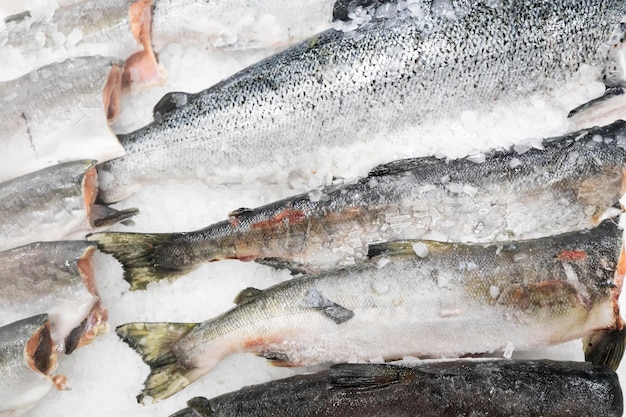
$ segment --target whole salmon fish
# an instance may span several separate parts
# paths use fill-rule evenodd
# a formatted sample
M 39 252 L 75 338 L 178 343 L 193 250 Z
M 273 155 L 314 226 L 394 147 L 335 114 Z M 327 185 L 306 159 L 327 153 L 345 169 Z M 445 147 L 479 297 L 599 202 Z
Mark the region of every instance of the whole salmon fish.
M 585 343 L 587 356 L 616 370 L 624 350 L 623 323 L 619 313 L 618 300 L 626 267 L 621 229 L 609 219 L 596 228 L 539 239 L 498 244 L 456 244 L 427 241 L 412 241 L 385 243 L 371 249 L 373 258 L 365 265 L 318 275 L 307 275 L 289 280 L 264 290 L 247 288 L 236 299 L 238 305 L 229 311 L 203 323 L 129 323 L 116 328 L 118 335 L 138 352 L 151 369 L 140 398 L 147 396 L 157 400 L 174 394 L 205 374 L 224 358 L 238 352 L 249 352 L 269 359 L 279 366 L 306 366 L 329 362 L 343 362 L 376 358 L 395 359 L 410 355 L 420 357 L 453 357 L 508 349 L 531 350 L 583 337 L 592 337 Z
M 57 367 L 57 355 L 55 347 L 50 335 L 50 323 L 46 314 L 42 314 L 11 323 L 0 328 L 0 393 L 0 416 L 12 417 L 21 415 L 47 394 L 52 388 L 63 389 L 66 385 L 66 378 L 62 375 L 53 375 Z
M 204 178 L 217 181 L 269 176 L 278 171 L 301 171 L 308 175 L 315 170 L 345 165 L 346 149 L 356 144 L 381 150 L 379 163 L 396 154 L 415 156 L 433 123 L 449 126 L 467 112 L 480 115 L 496 111 L 511 110 L 523 100 L 531 101 L 557 93 L 568 82 L 579 83 L 578 70 L 592 68 L 596 80 L 619 86 L 626 78 L 620 63 L 624 53 L 622 20 L 626 17 L 626 4 L 621 0 L 596 0 L 583 2 L 526 0 L 451 2 L 459 5 L 459 12 L 452 17 L 431 12 L 430 2 L 419 2 L 395 16 L 375 17 L 353 31 L 330 29 L 258 63 L 197 94 L 175 94 L 176 100 L 165 98 L 155 110 L 158 115 L 154 122 L 119 138 L 128 154 L 100 166 L 102 198 L 105 202 L 118 201 L 144 183 L 184 178 Z M 572 108 L 562 108 L 563 119 Z
M 188 401 L 188 408 L 175 413 L 170 417 L 226 417 L 297 416 L 358 417 L 366 416 L 425 417 L 460 416 L 487 417 L 533 416 L 554 417 L 622 417 L 623 397 L 617 374 L 605 367 L 584 362 L 484 360 L 462 360 L 399 364 L 350 364 L 334 365 L 330 369 L 309 375 L 301 375 L 248 387 L 210 399 L 196 397 Z
M 226 259 L 252 260 L 301 271 L 320 272 L 360 262 L 366 258 L 369 244 L 400 239 L 422 239 L 483 242 L 542 237 L 596 226 L 623 194 L 626 188 L 623 171 L 626 167 L 626 122 L 618 121 L 606 127 L 595 128 L 545 140 L 532 148 L 522 145 L 485 154 L 482 163 L 469 158 L 447 160 L 430 157 L 398 161 L 377 167 L 366 177 L 354 182 L 318 189 L 254 209 L 242 209 L 232 212 L 229 219 L 194 232 L 156 234 L 109 232 L 90 235 L 88 239 L 98 242 L 100 249 L 115 256 L 123 265 L 125 278 L 133 289 L 144 289 L 148 283 L 164 278 L 172 279 L 193 270 L 204 262 Z
M 0 326 L 7 324 L 22 318 L 47 313 L 51 323 L 51 337 L 58 350 L 69 354 L 77 348 L 89 343 L 98 335 L 108 331 L 107 311 L 101 304 L 95 281 L 92 257 L 96 249 L 95 245 L 85 241 L 57 241 L 53 242 L 39 242 L 0 252 Z

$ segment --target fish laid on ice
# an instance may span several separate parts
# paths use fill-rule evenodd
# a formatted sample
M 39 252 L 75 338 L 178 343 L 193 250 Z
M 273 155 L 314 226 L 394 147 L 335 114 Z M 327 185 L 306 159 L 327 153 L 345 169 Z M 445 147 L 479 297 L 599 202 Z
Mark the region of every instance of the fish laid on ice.
M 564 84 L 574 79 L 581 66 L 597 69 L 597 78 L 609 84 L 621 84 L 626 78 L 619 63 L 624 53 L 622 20 L 626 17 L 626 4 L 621 0 L 573 2 L 533 0 L 506 0 L 498 2 L 461 2 L 468 8 L 459 10 L 454 19 L 430 12 L 430 6 L 416 4 L 394 17 L 375 18 L 351 32 L 331 29 L 260 62 L 197 94 L 172 93 L 179 97 L 174 105 L 166 96 L 155 109 L 156 121 L 119 138 L 127 152 L 124 157 L 104 163 L 100 168 L 103 202 L 119 201 L 142 184 L 190 177 L 216 180 L 271 176 L 277 171 L 301 171 L 308 175 L 313 170 L 345 166 L 345 150 L 351 145 L 385 143 L 384 149 L 376 155 L 379 163 L 394 159 L 391 155 L 418 155 L 424 135 L 423 125 L 436 123 L 447 128 L 467 110 L 482 115 L 491 111 L 517 108 L 521 100 L 546 99 L 547 94 L 557 95 Z M 564 120 L 571 108 L 562 108 Z
M 345 417 L 377 416 L 414 417 L 471 416 L 508 417 L 512 416 L 575 417 L 621 417 L 623 410 L 623 396 L 617 374 L 603 366 L 582 362 L 483 360 L 463 360 L 392 364 L 350 364 L 334 365 L 330 369 L 309 375 L 301 375 L 248 387 L 210 399 L 196 397 L 188 401 L 188 408 L 175 413 L 170 417 L 213 417 L 310 416 Z
M 0 253 L 0 326 L 27 317 L 46 312 L 50 320 L 50 334 L 59 351 L 70 353 L 77 348 L 90 343 L 95 337 L 108 331 L 107 311 L 101 304 L 95 283 L 92 256 L 96 249 L 95 245 L 85 241 L 57 241 L 53 242 L 37 242 Z
M 626 122 L 618 121 L 608 126 L 580 131 L 560 137 L 545 139 L 538 148 L 520 145 L 505 151 L 495 151 L 484 155 L 484 161 L 478 162 L 470 158 L 447 160 L 430 157 L 398 161 L 375 168 L 367 177 L 353 183 L 323 188 L 289 198 L 255 209 L 241 209 L 232 213 L 229 219 L 194 232 L 153 234 L 108 232 L 91 235 L 87 238 L 98 243 L 101 250 L 114 255 L 123 265 L 125 278 L 133 289 L 144 289 L 148 283 L 164 278 L 173 278 L 189 272 L 205 262 L 227 259 L 254 260 L 308 272 L 318 272 L 352 264 L 366 259 L 369 244 L 400 239 L 422 239 L 483 242 L 534 238 L 594 227 L 609 213 L 626 189 L 623 172 L 626 166 Z
M 117 211 L 108 207 L 94 204 L 97 193 L 97 173 L 93 161 L 75 161 L 49 167 L 44 169 L 0 184 L 0 250 L 4 250 L 31 242 L 81 238 L 90 231 L 122 221 L 136 214 L 136 209 Z
M 104 54 L 127 60 L 124 85 L 128 87 L 132 82 L 144 85 L 162 84 L 166 79 L 166 72 L 157 62 L 155 54 L 171 43 L 194 41 L 206 46 L 235 48 L 244 47 L 284 47 L 330 27 L 333 0 L 316 0 L 304 2 L 292 0 L 250 2 L 246 0 L 91 0 L 61 6 L 47 15 L 43 13 L 34 16 L 24 13 L 5 18 L 7 29 L 0 33 L 0 56 L 5 64 L 0 71 L 0 79 L 20 75 L 55 59 L 60 60 L 73 56 L 93 54 Z
M 47 394 L 54 387 L 61 389 L 65 388 L 66 378 L 61 375 L 52 376 L 57 366 L 57 356 L 55 347 L 50 335 L 50 324 L 46 315 L 42 314 L 15 322 L 0 328 L 0 402 L 0 417 L 16 417 L 21 415 Z
M 71 59 L 44 67 L 17 79 L 0 84 L 0 119 L 3 129 L 0 139 L 0 181 L 5 181 L 64 161 L 91 158 L 96 158 L 101 161 L 124 155 L 124 150 L 108 125 L 115 118 L 119 111 L 122 65 L 120 61 L 106 57 L 95 56 Z
M 531 350 L 597 334 L 587 346 L 587 355 L 616 370 L 623 353 L 624 343 L 618 300 L 626 268 L 621 229 L 609 219 L 596 228 L 539 239 L 498 244 L 455 244 L 430 241 L 410 241 L 380 244 L 372 249 L 374 257 L 365 265 L 317 275 L 294 278 L 264 290 L 247 288 L 236 299 L 238 305 L 229 311 L 203 323 L 128 323 L 117 328 L 118 335 L 138 352 L 151 369 L 140 398 L 148 396 L 156 400 L 171 396 L 205 374 L 224 358 L 237 352 L 250 352 L 274 361 L 278 366 L 306 366 L 329 362 L 365 361 L 373 358 L 396 359 L 411 355 L 419 357 L 451 357 L 503 350 L 508 346 L 520 350 Z
M 151 20 L 151 0 L 99 0 L 74 2 L 61 6 L 55 10 L 33 15 L 27 12 L 6 18 L 6 29 L 0 32 L 0 55 L 4 64 L 0 74 L 0 79 L 10 79 L 26 73 L 44 65 L 74 57 L 85 55 L 108 55 L 123 60 L 128 60 L 128 65 L 123 69 L 124 87 L 128 87 L 132 78 L 138 83 L 145 85 L 163 84 L 166 80 L 166 72 L 158 63 L 150 42 Z

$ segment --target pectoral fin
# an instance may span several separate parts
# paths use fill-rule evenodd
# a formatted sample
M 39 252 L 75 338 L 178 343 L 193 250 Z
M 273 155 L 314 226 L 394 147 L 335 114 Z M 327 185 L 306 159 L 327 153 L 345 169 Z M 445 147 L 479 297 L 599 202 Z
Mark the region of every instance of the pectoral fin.
M 305 299 L 305 305 L 318 310 L 337 324 L 340 324 L 349 320 L 354 316 L 354 312 L 322 296 L 322 295 L 316 288 L 310 288 L 307 292 Z
M 604 125 L 623 118 L 624 110 L 626 107 L 626 95 L 623 87 L 620 86 L 616 87 L 608 87 L 603 95 L 579 106 L 572 110 L 568 115 L 575 123 L 575 129 L 589 128 L 600 125 Z

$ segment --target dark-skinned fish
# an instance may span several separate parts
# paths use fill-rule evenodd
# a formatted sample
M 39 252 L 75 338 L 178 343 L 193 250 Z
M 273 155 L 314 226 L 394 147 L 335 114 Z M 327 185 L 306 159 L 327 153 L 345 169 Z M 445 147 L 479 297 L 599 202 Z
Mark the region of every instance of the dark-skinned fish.
M 426 417 L 459 416 L 486 417 L 532 416 L 555 417 L 621 417 L 623 410 L 623 395 L 617 374 L 606 367 L 585 362 L 525 361 L 496 360 L 462 360 L 399 364 L 350 364 L 334 365 L 328 370 L 308 375 L 302 375 L 248 387 L 210 399 L 195 397 L 187 402 L 188 408 L 175 413 L 170 417 L 231 417 L 292 416 L 361 417 L 365 416 Z

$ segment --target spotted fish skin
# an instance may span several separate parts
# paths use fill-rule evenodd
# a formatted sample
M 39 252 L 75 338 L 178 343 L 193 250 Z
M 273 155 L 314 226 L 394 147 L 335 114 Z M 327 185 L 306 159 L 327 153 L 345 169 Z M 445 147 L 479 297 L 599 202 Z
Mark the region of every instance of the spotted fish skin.
M 229 311 L 203 323 L 128 323 L 117 328 L 118 335 L 139 353 L 151 369 L 142 394 L 157 400 L 170 396 L 204 375 L 224 358 L 238 352 L 249 352 L 269 359 L 279 366 L 306 366 L 330 362 L 366 361 L 373 358 L 396 359 L 406 356 L 427 357 L 452 357 L 503 350 L 508 346 L 521 350 L 531 350 L 591 335 L 600 330 L 622 330 L 618 299 L 626 267 L 622 244 L 622 229 L 608 219 L 595 229 L 532 240 L 495 244 L 456 244 L 427 241 L 388 242 L 376 247 L 377 255 L 364 265 L 318 275 L 307 275 L 289 280 L 264 290 L 246 289 L 235 301 L 239 304 Z
M 300 416 L 387 416 L 407 417 L 419 415 L 423 417 L 437 417 L 453 415 L 491 416 L 506 417 L 514 415 L 540 415 L 545 417 L 580 416 L 621 417 L 623 410 L 623 397 L 617 374 L 604 367 L 583 362 L 484 360 L 458 360 L 412 364 L 351 364 L 335 365 L 327 370 L 308 375 L 301 375 L 248 387 L 210 399 L 196 397 L 188 401 L 188 407 L 170 417 L 291 416 L 296 412 Z
M 361 262 L 366 258 L 369 244 L 402 239 L 426 239 L 459 242 L 489 242 L 542 237 L 596 226 L 622 195 L 626 187 L 623 174 L 626 160 L 626 122 L 618 121 L 608 126 L 580 131 L 560 137 L 546 139 L 535 148 L 500 150 L 485 154 L 483 163 L 470 158 L 447 160 L 430 157 L 398 161 L 377 167 L 366 177 L 354 182 L 318 189 L 254 209 L 240 209 L 232 212 L 229 219 L 193 232 L 154 234 L 130 233 L 103 233 L 90 235 L 89 239 L 98 242 L 100 249 L 115 256 L 124 266 L 124 276 L 134 290 L 144 288 L 149 282 L 182 276 L 206 262 L 227 259 L 253 260 L 298 271 L 321 272 Z
M 171 179 L 198 178 L 220 181 L 272 175 L 276 170 L 310 172 L 330 163 L 324 149 L 344 149 L 350 145 L 383 143 L 403 155 L 406 146 L 425 139 L 422 125 L 436 120 L 448 124 L 457 122 L 464 111 L 475 111 L 481 114 L 518 103 L 522 99 L 545 96 L 547 92 L 556 93 L 584 65 L 597 69 L 599 81 L 619 85 L 625 78 L 617 57 L 623 53 L 621 20 L 626 16 L 624 1 L 546 1 L 506 0 L 494 9 L 480 1 L 466 2 L 468 9 L 454 20 L 435 15 L 425 18 L 402 15 L 395 19 L 375 19 L 348 35 L 333 28 L 260 62 L 201 92 L 187 95 L 186 104 L 164 113 L 153 122 L 120 138 L 127 153 L 124 157 L 102 164 L 101 198 L 106 202 L 118 201 L 143 184 Z M 572 109 L 563 109 L 563 118 Z

